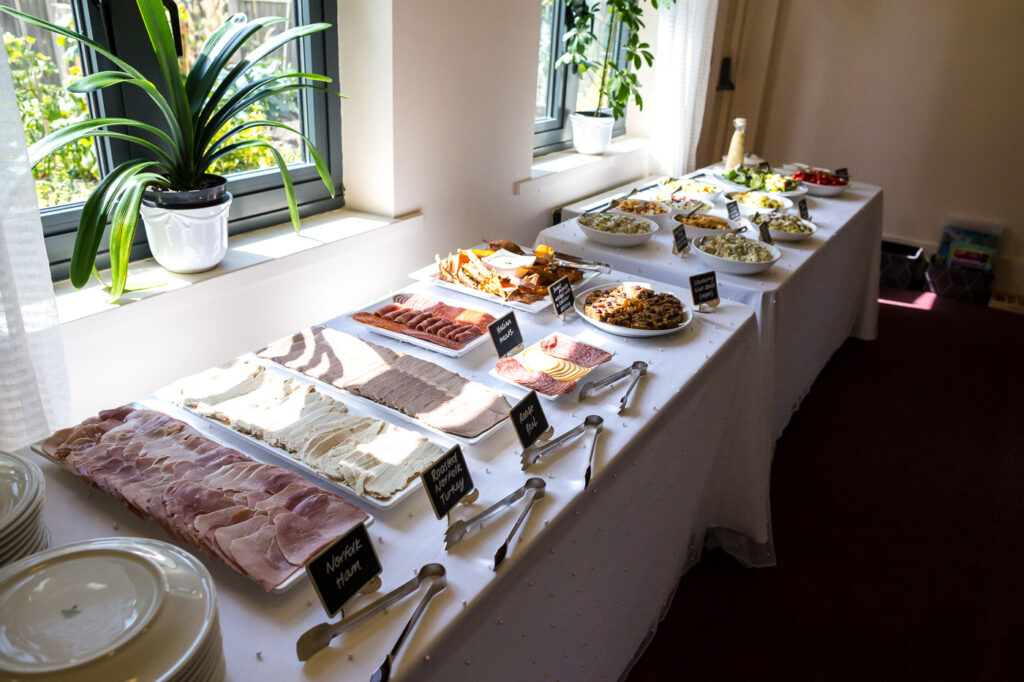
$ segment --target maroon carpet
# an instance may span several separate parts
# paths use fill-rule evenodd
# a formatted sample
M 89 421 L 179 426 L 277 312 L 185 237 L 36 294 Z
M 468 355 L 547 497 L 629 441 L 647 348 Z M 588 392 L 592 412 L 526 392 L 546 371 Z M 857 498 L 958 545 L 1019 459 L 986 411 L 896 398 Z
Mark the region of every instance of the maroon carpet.
M 882 303 L 877 342 L 848 341 L 833 357 L 777 445 L 772 473 L 772 508 L 778 567 L 748 571 L 720 552 L 711 552 L 681 581 L 674 603 L 651 645 L 628 677 L 631 682 L 646 680 L 1024 679 L 1024 399 L 1024 316 L 905 291 L 902 300 L 933 305 L 927 310 Z M 897 292 L 883 292 L 883 298 L 902 298 Z

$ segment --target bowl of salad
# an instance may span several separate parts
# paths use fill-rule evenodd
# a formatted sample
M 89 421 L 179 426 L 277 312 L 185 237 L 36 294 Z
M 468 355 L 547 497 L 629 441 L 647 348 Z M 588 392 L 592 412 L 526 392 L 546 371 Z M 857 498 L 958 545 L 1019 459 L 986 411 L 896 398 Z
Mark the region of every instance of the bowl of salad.
M 756 274 L 766 271 L 781 258 L 781 252 L 774 246 L 734 234 L 724 234 L 712 237 L 702 237 L 692 242 L 695 252 L 699 259 L 714 270 L 731 274 L 746 275 Z
M 834 196 L 843 192 L 849 184 L 848 180 L 823 169 L 808 168 L 798 170 L 792 174 L 793 178 L 802 182 L 812 196 Z
M 761 167 L 744 167 L 729 170 L 720 174 L 720 178 L 726 182 L 738 188 L 745 188 L 751 190 L 758 190 L 782 196 L 800 196 L 809 192 L 798 179 Z
M 619 247 L 632 247 L 641 245 L 650 240 L 658 229 L 658 224 L 647 218 L 627 214 L 616 211 L 584 214 L 576 218 L 577 223 L 586 237 L 600 244 Z
M 767 192 L 759 191 L 738 191 L 725 193 L 726 199 L 735 201 L 743 214 L 748 216 L 756 214 L 769 213 L 774 211 L 785 212 L 793 207 L 793 201 L 784 196 L 774 195 Z
M 693 196 L 703 197 L 705 201 L 714 204 L 724 191 L 723 187 L 715 183 L 706 182 L 699 178 L 668 178 L 662 181 L 658 189 L 659 194 L 674 194 L 678 193 Z
M 660 202 L 634 198 L 626 198 L 613 202 L 610 212 L 616 212 L 648 219 L 657 223 L 659 228 L 670 229 L 675 225 L 671 218 L 674 212 L 670 207 Z
M 816 225 L 795 215 L 773 214 L 759 214 L 752 217 L 752 222 L 758 227 L 762 224 L 766 224 L 773 241 L 801 241 L 809 238 L 815 234 L 817 230 Z
M 677 214 L 674 218 L 677 224 L 683 224 L 686 235 L 691 241 L 706 236 L 716 236 L 741 228 L 739 224 L 726 218 L 696 213 L 688 217 L 684 214 Z

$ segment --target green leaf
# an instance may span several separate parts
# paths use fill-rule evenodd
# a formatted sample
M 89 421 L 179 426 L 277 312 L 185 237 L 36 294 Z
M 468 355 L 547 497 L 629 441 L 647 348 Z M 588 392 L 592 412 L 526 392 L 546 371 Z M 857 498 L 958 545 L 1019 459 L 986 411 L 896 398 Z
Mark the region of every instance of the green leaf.
M 192 115 L 185 94 L 184 85 L 178 64 L 176 50 L 171 31 L 162 2 L 158 0 L 137 0 L 137 4 L 151 42 L 164 83 L 170 96 L 170 102 L 183 138 L 182 142 L 187 150 L 191 148 L 193 139 Z
M 247 148 L 261 147 L 269 149 L 274 157 L 281 174 L 287 199 L 291 221 L 296 234 L 300 229 L 300 222 L 293 183 L 285 161 L 282 156 L 274 146 L 267 142 L 260 140 L 254 140 L 230 145 L 232 152 Z M 225 147 L 225 156 L 227 152 Z
M 96 118 L 78 122 L 57 130 L 32 145 L 29 149 L 30 162 L 33 167 L 50 154 L 71 143 L 90 136 L 106 136 L 137 143 L 155 151 L 170 163 L 171 159 L 165 151 L 151 142 L 137 137 L 109 131 L 108 127 L 117 126 L 134 127 L 151 133 L 168 144 L 168 148 L 173 149 L 175 144 L 168 135 L 156 127 L 127 118 Z
M 213 153 L 230 138 L 247 129 L 259 127 L 275 127 L 287 130 L 300 137 L 308 150 L 320 177 L 333 199 L 335 195 L 335 188 L 326 162 L 309 138 L 294 128 L 283 123 L 263 120 L 250 122 L 237 126 L 226 133 L 210 146 Z M 221 155 L 214 153 L 210 163 Z
M 113 85 L 138 80 L 129 74 L 121 71 L 101 71 L 81 78 L 71 83 L 67 86 L 67 90 L 74 93 L 81 94 L 92 92 Z
M 72 284 L 77 288 L 82 288 L 87 283 L 94 268 L 100 242 L 103 235 L 111 207 L 123 189 L 127 179 L 153 165 L 156 162 L 132 160 L 122 163 L 100 181 L 83 206 L 69 267 L 69 274 Z

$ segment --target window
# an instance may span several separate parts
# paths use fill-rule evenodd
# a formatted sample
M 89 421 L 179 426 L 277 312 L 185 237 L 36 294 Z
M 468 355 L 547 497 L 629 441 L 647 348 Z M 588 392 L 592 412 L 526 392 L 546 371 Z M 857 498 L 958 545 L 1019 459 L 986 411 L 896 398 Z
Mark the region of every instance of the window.
M 145 96 L 132 88 L 109 87 L 86 97 L 67 93 L 64 86 L 84 75 L 105 69 L 104 60 L 87 50 L 80 50 L 74 42 L 0 13 L 0 22 L 29 145 L 55 129 L 90 116 L 126 116 L 166 127 Z M 243 134 L 273 141 L 289 163 L 301 216 L 342 206 L 340 104 L 336 96 L 304 89 L 266 102 L 259 111 L 242 114 L 243 119 L 265 118 L 286 123 L 309 136 L 328 163 L 337 195 L 332 199 L 296 137 L 278 128 L 253 128 Z M 35 174 L 46 245 L 54 280 L 66 278 L 82 203 L 102 176 L 125 159 L 140 155 L 126 142 L 100 138 L 76 143 L 37 166 Z M 159 83 L 156 64 L 147 67 L 149 42 L 134 0 L 109 0 L 101 4 L 87 0 L 0 0 L 4 4 L 72 28 L 100 43 Z M 176 3 L 181 30 L 181 69 L 187 72 L 208 34 L 236 11 L 249 17 L 284 16 L 287 23 L 271 25 L 247 45 L 290 26 L 322 21 L 337 23 L 337 0 L 180 0 Z M 282 178 L 268 151 L 257 147 L 224 158 L 213 170 L 229 178 L 228 190 L 233 194 L 229 230 L 231 234 L 289 221 Z M 321 73 L 338 82 L 337 29 L 332 29 L 289 43 L 261 63 L 253 79 L 288 70 Z M 141 221 L 132 248 L 132 259 L 150 255 Z M 107 265 L 105 238 L 96 264 L 101 268 Z M 122 36 L 143 36 L 129 40 Z
M 564 38 L 567 28 L 572 25 L 571 6 L 580 0 L 541 0 L 541 22 L 535 119 L 534 154 L 539 155 L 571 147 L 571 131 L 568 115 L 576 111 L 593 111 L 596 107 L 600 75 L 592 70 L 581 77 L 566 66 L 556 66 L 557 61 L 564 51 Z M 613 39 L 614 58 L 620 65 L 625 61 L 622 46 L 629 35 L 620 26 L 619 35 Z M 593 32 L 600 37 L 607 35 L 607 11 L 602 0 Z M 590 57 L 596 61 L 603 58 L 606 43 L 602 39 L 591 46 Z M 616 120 L 613 135 L 625 134 L 625 119 Z M 610 108 L 606 107 L 602 111 L 610 112 Z

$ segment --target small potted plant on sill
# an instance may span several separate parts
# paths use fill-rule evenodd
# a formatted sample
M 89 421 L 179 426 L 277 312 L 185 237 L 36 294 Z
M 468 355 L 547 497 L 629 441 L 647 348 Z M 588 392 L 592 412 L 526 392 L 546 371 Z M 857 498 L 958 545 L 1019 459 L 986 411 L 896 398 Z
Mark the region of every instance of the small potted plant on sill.
M 595 22 L 601 8 L 600 1 L 589 6 L 585 0 L 576 0 L 566 5 L 572 25 L 563 38 L 566 44 L 565 52 L 558 60 L 557 65 L 568 65 L 581 76 L 592 70 L 598 71 L 600 75 L 596 108 L 592 111 L 578 111 L 570 115 L 574 148 L 581 154 L 603 154 L 609 146 L 615 121 L 623 116 L 630 99 L 642 108 L 643 102 L 635 69 L 639 69 L 645 62 L 649 68 L 655 60 L 648 43 L 640 41 L 639 30 L 645 26 L 642 17 L 643 0 L 607 0 L 607 34 L 599 38 L 595 31 Z M 621 26 L 629 31 L 629 36 L 624 46 L 623 66 L 616 63 L 614 45 Z M 587 51 L 602 39 L 604 45 L 603 60 L 595 61 L 588 56 Z M 651 7 L 670 6 L 674 0 L 649 0 Z M 606 100 L 611 111 L 605 111 Z
M 126 291 L 128 258 L 141 211 L 146 228 L 147 238 L 156 261 L 173 272 L 197 272 L 217 266 L 227 250 L 227 216 L 231 201 L 225 178 L 209 173 L 211 166 L 225 156 L 257 147 L 270 151 L 281 173 L 293 228 L 299 230 L 298 208 L 290 172 L 282 154 L 268 141 L 239 134 L 254 128 L 281 128 L 301 138 L 329 194 L 334 195 L 334 186 L 326 162 L 307 136 L 282 122 L 258 119 L 237 123 L 238 117 L 269 97 L 308 88 L 338 94 L 314 82 L 330 82 L 331 78 L 313 73 L 287 72 L 251 79 L 244 78 L 260 62 L 286 43 L 327 29 L 331 24 L 317 23 L 290 28 L 267 38 L 242 57 L 240 50 L 263 28 L 286 20 L 281 17 L 264 17 L 250 21 L 242 14 L 233 15 L 209 35 L 188 74 L 181 73 L 173 33 L 161 0 L 136 0 L 161 76 L 160 89 L 136 68 L 82 34 L 15 9 L 0 5 L 0 11 L 78 42 L 109 60 L 116 68 L 87 75 L 67 86 L 70 92 L 84 94 L 114 85 L 140 88 L 158 108 L 163 119 L 159 126 L 128 118 L 95 118 L 65 126 L 32 145 L 28 154 L 33 165 L 67 145 L 88 137 L 105 137 L 127 141 L 147 150 L 147 157 L 125 161 L 108 173 L 96 186 L 83 206 L 70 263 L 70 280 L 81 289 L 96 272 L 97 251 L 107 224 L 111 222 L 110 242 L 111 282 L 108 288 L 114 302 Z

